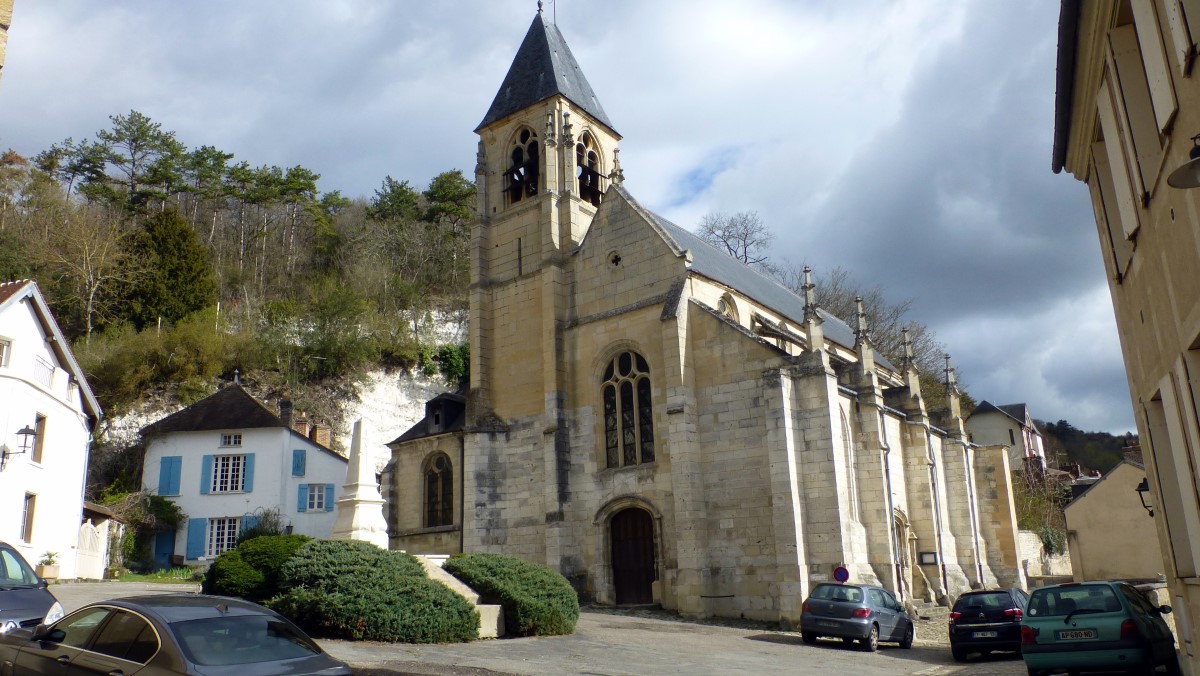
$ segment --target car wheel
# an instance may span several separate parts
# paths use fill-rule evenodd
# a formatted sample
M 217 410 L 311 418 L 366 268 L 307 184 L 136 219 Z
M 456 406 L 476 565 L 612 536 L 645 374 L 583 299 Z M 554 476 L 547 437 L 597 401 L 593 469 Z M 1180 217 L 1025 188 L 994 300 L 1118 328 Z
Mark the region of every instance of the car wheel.
M 812 645 L 816 643 L 818 636 L 814 634 L 807 632 L 802 632 L 801 636 L 803 641 L 805 644 Z
M 909 624 L 904 636 L 899 643 L 899 647 L 903 649 L 910 649 L 913 644 L 915 631 L 914 626 L 915 625 Z
M 1027 666 L 1027 670 L 1028 676 L 1042 676 L 1043 672 L 1041 670 L 1035 669 L 1032 667 Z
M 953 657 L 956 661 L 961 662 L 966 662 L 968 653 L 966 649 L 958 646 L 952 646 L 951 648 Z
M 879 631 L 878 626 L 873 624 L 867 637 L 862 640 L 862 649 L 869 652 L 874 652 L 878 650 L 879 636 Z

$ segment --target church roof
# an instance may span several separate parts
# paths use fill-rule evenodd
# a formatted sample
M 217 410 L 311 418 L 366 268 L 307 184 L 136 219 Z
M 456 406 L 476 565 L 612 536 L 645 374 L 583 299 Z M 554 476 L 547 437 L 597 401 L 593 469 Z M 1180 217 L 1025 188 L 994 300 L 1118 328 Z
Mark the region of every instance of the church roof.
M 691 252 L 691 270 L 748 296 L 786 317 L 798 320 L 804 316 L 804 300 L 780 283 L 714 247 L 693 233 L 642 207 L 623 186 L 613 186 L 619 193 L 653 221 L 664 234 L 672 240 L 671 244 L 679 251 L 687 250 Z M 824 322 L 823 327 L 824 335 L 833 342 L 852 349 L 856 343 L 854 330 L 842 320 L 822 309 L 817 309 Z M 887 368 L 896 369 L 883 355 L 876 351 L 875 360 Z
M 557 94 L 565 97 L 596 120 L 613 130 L 613 126 L 557 27 L 539 10 L 530 27 L 490 108 L 477 128 L 477 132 L 490 124 Z

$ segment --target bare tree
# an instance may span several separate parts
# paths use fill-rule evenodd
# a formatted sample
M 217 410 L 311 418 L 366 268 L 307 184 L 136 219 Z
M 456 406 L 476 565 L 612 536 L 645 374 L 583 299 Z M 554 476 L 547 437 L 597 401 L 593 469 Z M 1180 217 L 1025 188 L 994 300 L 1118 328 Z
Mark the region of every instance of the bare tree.
M 49 237 L 42 261 L 51 272 L 57 282 L 71 294 L 64 300 L 74 305 L 84 325 L 84 334 L 89 342 L 97 322 L 110 314 L 116 299 L 110 292 L 119 283 L 131 281 L 136 272 L 134 266 L 128 265 L 127 241 L 129 236 L 118 217 L 101 208 L 92 206 L 79 206 L 68 209 L 62 222 L 49 230 Z
M 720 212 L 713 212 L 706 215 L 700 221 L 698 235 L 705 241 L 746 264 L 770 270 L 770 266 L 766 252 L 774 237 L 761 220 L 757 212 L 749 211 L 730 215 Z

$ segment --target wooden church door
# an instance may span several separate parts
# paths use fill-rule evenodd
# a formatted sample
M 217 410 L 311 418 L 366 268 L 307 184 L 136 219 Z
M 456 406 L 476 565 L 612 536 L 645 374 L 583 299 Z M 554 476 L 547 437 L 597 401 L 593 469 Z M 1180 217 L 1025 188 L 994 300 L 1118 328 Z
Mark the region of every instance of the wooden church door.
M 614 515 L 610 523 L 612 565 L 616 604 L 649 604 L 653 602 L 651 585 L 656 576 L 653 524 L 650 514 L 643 509 L 629 508 Z

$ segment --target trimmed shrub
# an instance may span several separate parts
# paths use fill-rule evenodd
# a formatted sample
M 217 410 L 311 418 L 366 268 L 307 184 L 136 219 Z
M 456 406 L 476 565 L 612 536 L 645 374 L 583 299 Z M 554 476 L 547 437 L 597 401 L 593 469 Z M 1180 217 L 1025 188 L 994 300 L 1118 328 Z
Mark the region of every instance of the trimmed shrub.
M 578 596 L 565 577 L 544 566 L 526 562 L 518 558 L 496 554 L 482 553 L 451 557 L 442 567 L 476 591 L 485 603 L 501 604 L 504 611 L 506 632 L 516 635 L 529 636 L 561 635 L 573 633 L 579 614 Z
M 244 562 L 259 572 L 263 578 L 261 585 L 254 590 L 253 600 L 261 602 L 274 596 L 280 592 L 280 574 L 283 566 L 299 549 L 312 540 L 309 536 L 298 534 L 261 536 L 244 541 L 236 547 Z
M 346 584 L 339 591 L 325 591 L 306 588 L 293 588 L 271 602 L 270 606 L 313 635 L 355 640 L 418 643 L 467 642 L 477 637 L 480 616 L 470 603 L 444 586 L 427 578 L 391 579 L 384 583 L 364 574 L 357 579 L 357 585 Z
M 387 551 L 359 541 L 315 540 L 306 544 L 284 563 L 280 571 L 280 587 L 286 591 L 268 604 L 313 635 L 356 640 L 421 643 L 470 641 L 478 636 L 479 616 L 470 603 L 444 586 L 427 578 L 424 569 L 416 558 L 404 553 Z
M 255 592 L 263 584 L 264 578 L 263 574 L 244 561 L 237 548 L 221 553 L 207 570 L 202 587 L 203 593 L 246 598 L 254 598 Z

